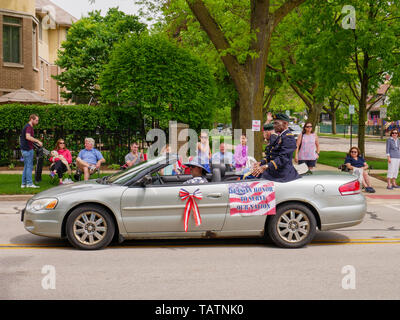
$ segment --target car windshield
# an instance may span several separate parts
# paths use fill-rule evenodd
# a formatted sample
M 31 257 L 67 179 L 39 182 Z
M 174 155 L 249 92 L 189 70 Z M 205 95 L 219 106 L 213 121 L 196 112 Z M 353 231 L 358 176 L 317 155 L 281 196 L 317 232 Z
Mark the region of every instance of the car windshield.
M 167 164 L 167 160 L 170 164 L 177 160 L 177 156 L 175 155 L 168 157 L 166 155 L 162 155 L 151 160 L 143 162 L 128 169 L 120 171 L 112 175 L 107 179 L 107 183 L 110 183 L 122 185 L 133 178 L 138 175 L 142 172 L 158 164 Z

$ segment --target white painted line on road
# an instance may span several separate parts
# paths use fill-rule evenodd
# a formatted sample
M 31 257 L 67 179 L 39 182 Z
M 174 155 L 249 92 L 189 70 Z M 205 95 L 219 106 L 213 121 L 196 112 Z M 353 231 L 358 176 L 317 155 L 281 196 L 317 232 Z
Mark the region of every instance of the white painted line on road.
M 400 208 L 397 208 L 391 205 L 383 205 L 386 207 L 393 210 L 400 211 Z

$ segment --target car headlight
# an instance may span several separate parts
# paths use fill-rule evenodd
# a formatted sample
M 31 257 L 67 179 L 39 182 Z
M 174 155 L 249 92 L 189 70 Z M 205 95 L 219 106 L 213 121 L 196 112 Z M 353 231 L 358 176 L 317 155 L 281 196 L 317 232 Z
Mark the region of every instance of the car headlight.
M 54 198 L 46 198 L 44 199 L 40 199 L 32 201 L 28 206 L 27 209 L 31 211 L 50 210 L 55 209 L 58 203 L 58 200 Z

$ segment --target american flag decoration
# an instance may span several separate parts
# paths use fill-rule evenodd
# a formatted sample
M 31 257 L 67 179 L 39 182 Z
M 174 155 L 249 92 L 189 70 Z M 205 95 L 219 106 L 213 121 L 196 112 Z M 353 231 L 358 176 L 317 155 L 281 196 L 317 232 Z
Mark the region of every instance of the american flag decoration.
M 202 193 L 200 189 L 196 189 L 193 193 L 191 193 L 186 190 L 182 188 L 181 188 L 179 192 L 179 195 L 182 201 L 183 201 L 187 200 L 184 211 L 184 229 L 186 233 L 188 229 L 188 224 L 190 213 L 193 208 L 193 213 L 196 225 L 199 226 L 201 223 L 201 218 L 198 206 L 195 199 L 200 200 L 202 199 Z
M 244 182 L 244 183 L 229 184 L 229 195 L 230 215 L 234 216 L 237 215 L 243 216 L 260 215 L 272 215 L 276 214 L 275 193 L 274 182 L 254 182 L 248 183 Z

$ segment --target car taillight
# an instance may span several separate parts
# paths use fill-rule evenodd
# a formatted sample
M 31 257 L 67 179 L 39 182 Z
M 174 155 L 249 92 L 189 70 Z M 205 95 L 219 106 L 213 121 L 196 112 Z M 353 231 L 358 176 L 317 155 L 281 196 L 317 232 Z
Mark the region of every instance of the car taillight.
M 354 181 L 347 183 L 339 187 L 339 191 L 341 194 L 342 195 L 349 195 L 358 194 L 361 192 L 360 187 L 360 183 L 358 180 L 354 180 Z

